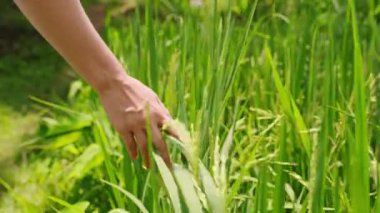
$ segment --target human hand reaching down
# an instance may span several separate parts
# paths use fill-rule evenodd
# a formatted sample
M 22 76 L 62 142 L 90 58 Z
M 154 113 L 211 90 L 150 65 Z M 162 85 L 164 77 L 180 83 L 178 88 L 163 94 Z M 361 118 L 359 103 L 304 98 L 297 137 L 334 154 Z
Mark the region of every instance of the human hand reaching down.
M 138 148 L 140 148 L 146 168 L 150 168 L 150 162 L 148 150 L 146 121 L 149 117 L 151 125 L 152 142 L 168 166 L 171 167 L 171 163 L 167 147 L 160 134 L 160 129 L 166 120 L 172 119 L 170 114 L 153 91 L 137 80 L 127 75 L 121 64 L 96 31 L 86 14 L 79 0 L 49 0 L 33 1 L 13 0 L 32 24 L 40 33 L 65 59 L 97 92 L 112 124 L 124 140 L 128 150 L 132 159 L 136 159 L 138 155 Z M 149 109 L 149 114 L 146 113 L 146 105 Z
M 126 143 L 127 148 L 131 158 L 135 160 L 138 156 L 138 147 L 142 155 L 145 167 L 150 169 L 150 159 L 148 150 L 147 131 L 152 131 L 151 132 L 153 144 L 160 154 L 169 168 L 171 167 L 171 162 L 167 146 L 161 135 L 160 128 L 164 125 L 165 121 L 168 121 L 172 119 L 168 111 L 154 92 L 139 81 L 129 76 L 123 76 L 123 77 L 110 86 L 98 92 L 102 103 L 109 118 L 114 127 Z M 151 126 L 149 130 L 146 129 L 146 122 L 149 118 Z

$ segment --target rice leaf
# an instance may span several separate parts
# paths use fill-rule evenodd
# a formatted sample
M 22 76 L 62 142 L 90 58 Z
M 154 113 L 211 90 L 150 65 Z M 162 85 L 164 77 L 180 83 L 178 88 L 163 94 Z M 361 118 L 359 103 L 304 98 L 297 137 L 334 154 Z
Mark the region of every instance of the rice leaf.
M 178 188 L 172 175 L 171 172 L 162 159 L 159 155 L 155 154 L 153 155 L 159 171 L 161 175 L 162 179 L 169 194 L 170 199 L 172 203 L 173 207 L 175 213 L 180 213 L 181 211 L 180 197 L 179 196 Z
M 225 211 L 225 202 L 221 192 L 220 191 L 215 184 L 213 179 L 211 175 L 204 165 L 200 162 L 200 174 L 203 187 L 208 201 L 211 207 L 212 212 L 217 213 L 221 213 Z
M 277 70 L 274 62 L 272 56 L 268 47 L 266 47 L 265 50 L 266 56 L 269 61 L 273 75 L 274 84 L 278 92 L 282 107 L 284 111 L 292 120 L 294 124 L 298 131 L 298 135 L 300 136 L 301 141 L 301 145 L 305 150 L 306 154 L 310 157 L 311 151 L 311 146 L 310 139 L 308 134 L 308 130 L 300 112 L 289 90 L 288 91 L 282 83 L 280 76 Z
M 129 211 L 123 209 L 117 208 L 118 209 L 113 209 L 108 212 L 109 213 L 129 213 Z
M 202 206 L 194 186 L 193 178 L 190 172 L 184 168 L 180 166 L 175 166 L 174 169 L 174 175 L 179 187 L 182 194 L 185 202 L 190 213 L 202 213 Z
M 53 196 L 49 196 L 49 199 L 65 207 L 66 208 L 62 210 L 59 212 L 68 213 L 84 213 L 85 211 L 88 207 L 90 203 L 86 201 L 80 202 L 75 204 L 71 204 L 59 198 Z
M 349 0 L 351 18 L 352 22 L 351 23 L 354 47 L 354 86 L 355 116 L 355 140 L 351 141 L 350 154 L 350 170 L 351 176 L 349 182 L 351 200 L 353 212 L 370 212 L 370 198 L 369 191 L 370 193 L 369 178 L 369 155 L 368 151 L 369 145 L 368 134 L 367 105 L 366 98 L 365 75 L 363 67 L 363 60 L 361 52 L 361 48 L 356 17 L 355 0 Z
M 111 186 L 112 188 L 116 189 L 126 196 L 139 208 L 142 213 L 148 213 L 148 211 L 145 207 L 143 203 L 136 197 L 131 193 L 125 190 L 119 186 L 105 180 L 101 179 L 101 182 L 106 183 L 106 184 Z

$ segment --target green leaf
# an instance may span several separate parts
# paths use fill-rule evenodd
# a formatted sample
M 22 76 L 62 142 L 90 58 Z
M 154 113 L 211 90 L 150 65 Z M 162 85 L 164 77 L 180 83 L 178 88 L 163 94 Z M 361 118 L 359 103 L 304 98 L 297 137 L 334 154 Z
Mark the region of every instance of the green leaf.
M 371 200 L 370 193 L 369 160 L 369 148 L 368 121 L 368 109 L 366 83 L 366 74 L 364 66 L 363 57 L 361 51 L 361 40 L 359 36 L 359 31 L 357 21 L 355 2 L 354 0 L 349 0 L 350 7 L 352 32 L 354 48 L 353 52 L 354 60 L 354 91 L 353 89 L 355 112 L 355 140 L 350 140 L 349 146 L 350 156 L 349 166 L 350 170 L 350 177 L 348 183 L 351 201 L 352 212 L 370 212 Z
M 59 198 L 53 196 L 49 196 L 49 199 L 65 207 L 66 208 L 60 211 L 62 213 L 84 213 L 87 208 L 88 208 L 89 204 L 89 202 L 85 201 L 79 202 L 75 204 L 71 204 Z
M 226 161 L 228 159 L 229 153 L 233 143 L 233 139 L 235 128 L 235 126 L 234 126 L 232 127 L 231 127 L 225 140 L 223 144 L 223 146 L 221 152 L 221 159 L 222 161 Z
M 108 212 L 109 213 L 129 213 L 129 211 L 123 209 L 117 208 L 118 209 L 113 209 Z
M 91 144 L 91 145 L 87 147 L 85 151 L 73 162 L 72 166 L 73 166 L 71 171 L 68 175 L 68 178 L 79 178 L 83 176 L 89 172 L 92 169 L 96 167 L 102 163 L 104 159 L 101 150 L 100 146 L 97 144 Z
M 377 6 L 374 11 L 374 15 L 376 16 L 376 15 L 380 14 L 380 4 L 378 5 Z
M 148 213 L 148 211 L 145 207 L 143 203 L 136 197 L 131 193 L 125 190 L 119 186 L 107 181 L 102 179 L 101 181 L 104 183 L 105 183 L 118 190 L 129 198 L 143 213 Z
M 33 96 L 28 97 L 33 101 L 40 104 L 51 108 L 59 111 L 64 112 L 70 115 L 83 115 L 83 114 L 73 110 L 68 107 L 63 106 L 53 103 L 43 100 Z
M 266 56 L 269 61 L 273 75 L 274 83 L 279 95 L 280 100 L 284 111 L 291 119 L 298 131 L 301 141 L 302 145 L 305 150 L 307 155 L 310 156 L 311 152 L 311 145 L 308 130 L 300 112 L 289 90 L 282 84 L 280 76 L 277 70 L 274 62 L 272 56 L 268 47 L 266 47 L 265 50 Z
M 180 199 L 178 191 L 178 188 L 172 175 L 169 169 L 164 162 L 162 158 L 158 155 L 154 154 L 154 158 L 156 162 L 158 169 L 161 175 L 162 179 L 169 194 L 173 207 L 175 213 L 180 213 L 181 211 Z
M 52 140 L 52 141 L 46 144 L 42 145 L 41 146 L 42 149 L 57 149 L 73 143 L 74 143 L 80 139 L 82 135 L 81 132 L 70 132 L 72 133 L 65 134 Z
M 225 202 L 222 194 L 215 184 L 213 179 L 211 175 L 204 165 L 200 161 L 199 166 L 200 164 L 200 174 L 203 187 L 209 203 L 213 212 L 216 213 L 221 213 L 225 211 Z
M 195 189 L 194 184 L 191 173 L 187 170 L 184 168 L 180 166 L 175 166 L 174 171 L 174 175 L 178 184 L 185 201 L 190 213 L 202 213 L 202 206 Z

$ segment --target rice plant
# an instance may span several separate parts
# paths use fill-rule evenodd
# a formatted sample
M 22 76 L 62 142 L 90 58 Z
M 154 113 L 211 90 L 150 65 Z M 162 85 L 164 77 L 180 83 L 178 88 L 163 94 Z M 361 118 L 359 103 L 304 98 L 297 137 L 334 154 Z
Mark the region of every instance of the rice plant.
M 30 173 L 26 181 L 16 179 L 11 183 L 0 176 L 0 184 L 7 193 L 0 197 L 0 211 L 10 206 L 24 212 L 56 211 L 79 212 L 279 212 L 378 212 L 380 208 L 379 190 L 380 172 L 379 155 L 380 125 L 379 121 L 380 37 L 379 30 L 380 4 L 377 0 L 360 1 L 277 1 L 217 0 L 191 1 L 165 0 L 159 1 L 145 0 L 122 17 L 107 16 L 104 36 L 110 47 L 127 69 L 128 73 L 152 87 L 161 98 L 176 119 L 165 126 L 178 130 L 179 138 L 174 138 L 162 131 L 175 164 L 171 171 L 151 145 L 152 167 L 149 171 L 143 168 L 142 159 L 131 161 L 122 141 L 110 125 L 94 92 L 79 81 L 72 84 L 68 101 L 57 105 L 33 97 L 35 104 L 47 110 L 36 137 L 21 144 L 21 149 L 27 160 L 20 159 L 24 173 Z M 30 196 L 22 191 L 30 188 L 32 183 L 38 185 L 39 202 L 31 202 Z

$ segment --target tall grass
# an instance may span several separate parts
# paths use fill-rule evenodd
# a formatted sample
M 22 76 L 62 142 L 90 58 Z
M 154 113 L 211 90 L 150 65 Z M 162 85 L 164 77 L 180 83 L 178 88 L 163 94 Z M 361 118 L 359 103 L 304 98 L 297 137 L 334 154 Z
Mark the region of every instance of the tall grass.
M 369 157 L 368 126 L 368 120 L 367 115 L 368 105 L 366 95 L 365 76 L 365 72 L 363 64 L 363 61 L 356 17 L 356 11 L 354 1 L 349 2 L 351 18 L 354 49 L 354 63 L 353 67 L 354 77 L 354 89 L 353 93 L 354 97 L 355 113 L 355 140 L 350 141 L 350 172 L 351 176 L 349 180 L 350 186 L 350 194 L 352 205 L 352 210 L 356 212 L 370 212 L 369 181 Z M 360 185 L 356 183 L 362 183 Z
M 145 0 L 143 4 L 121 18 L 107 17 L 105 37 L 110 46 L 124 64 L 130 74 L 152 87 L 162 99 L 177 121 L 169 124 L 178 129 L 181 141 L 165 135 L 175 167 L 170 171 L 150 145 L 152 171 L 142 168 L 142 160 L 132 161 L 125 150 L 125 145 L 111 127 L 94 94 L 86 86 L 76 90 L 72 104 L 56 105 L 39 101 L 37 102 L 53 109 L 42 124 L 38 138 L 22 145 L 28 149 L 27 158 L 42 168 L 42 161 L 48 159 L 56 174 L 43 175 L 47 193 L 56 195 L 44 205 L 59 210 L 85 208 L 92 210 L 119 212 L 123 209 L 132 212 L 377 212 L 379 208 L 379 107 L 379 68 L 378 5 L 376 1 L 271 1 L 237 1 L 209 0 L 201 7 L 192 7 L 184 1 L 161 1 Z M 0 183 L 19 201 L 22 196 L 18 191 L 0 178 Z M 62 190 L 51 190 L 51 184 L 58 182 Z M 66 159 L 74 162 L 68 167 L 63 163 Z M 62 174 L 72 171 L 71 179 Z M 90 190 L 83 195 L 79 192 Z

